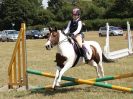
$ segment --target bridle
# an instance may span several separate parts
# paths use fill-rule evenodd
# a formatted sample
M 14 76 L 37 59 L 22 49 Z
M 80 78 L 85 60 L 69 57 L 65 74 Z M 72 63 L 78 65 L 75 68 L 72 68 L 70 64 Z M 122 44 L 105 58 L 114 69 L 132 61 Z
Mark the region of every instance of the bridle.
M 69 36 L 62 32 L 60 33 L 60 31 L 57 31 L 57 28 L 55 28 L 54 30 L 52 28 L 49 28 L 50 33 L 48 34 L 48 36 L 47 36 L 47 43 L 45 44 L 46 49 L 50 50 L 52 48 L 57 45 L 57 46 L 60 46 L 63 42 L 68 42 L 71 43 L 70 40 Z M 61 35 L 63 35 L 64 36 L 64 38 L 61 38 Z M 60 39 L 62 40 L 60 41 Z M 60 34 L 62 34 L 60 35 Z
M 60 41 L 58 41 L 58 43 L 56 43 L 56 45 L 58 45 L 58 46 L 64 42 L 70 42 L 68 40 L 69 39 L 69 36 L 62 32 L 62 34 L 64 34 L 66 36 L 66 38 Z M 55 44 L 53 44 L 49 38 L 50 41 L 52 46 L 55 46 Z M 50 34 L 52 34 L 52 32 Z M 58 34 L 59 32 L 57 32 Z M 51 35 L 50 35 L 51 36 Z M 51 38 L 51 37 L 50 38 Z

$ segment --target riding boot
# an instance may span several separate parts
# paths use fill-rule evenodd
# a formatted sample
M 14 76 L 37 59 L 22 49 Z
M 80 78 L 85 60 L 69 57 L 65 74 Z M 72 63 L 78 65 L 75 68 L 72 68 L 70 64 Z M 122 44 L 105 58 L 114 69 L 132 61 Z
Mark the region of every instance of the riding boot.
M 89 62 L 89 58 L 88 60 L 86 50 L 83 46 L 81 49 L 82 49 L 82 54 L 85 60 L 85 63 L 88 64 Z

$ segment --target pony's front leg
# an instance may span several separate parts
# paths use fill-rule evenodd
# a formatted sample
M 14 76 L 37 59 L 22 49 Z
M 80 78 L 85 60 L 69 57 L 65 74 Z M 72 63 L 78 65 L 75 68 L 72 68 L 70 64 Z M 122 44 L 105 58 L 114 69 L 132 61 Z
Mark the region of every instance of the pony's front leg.
M 57 68 L 54 81 L 52 87 L 54 90 L 55 86 L 59 86 L 59 83 L 57 83 L 57 79 L 58 79 L 61 68 L 57 66 Z
M 66 71 L 73 66 L 73 61 L 68 61 L 60 71 L 59 76 L 57 80 L 57 84 L 59 84 L 61 82 L 61 78 L 63 75 L 65 71 Z

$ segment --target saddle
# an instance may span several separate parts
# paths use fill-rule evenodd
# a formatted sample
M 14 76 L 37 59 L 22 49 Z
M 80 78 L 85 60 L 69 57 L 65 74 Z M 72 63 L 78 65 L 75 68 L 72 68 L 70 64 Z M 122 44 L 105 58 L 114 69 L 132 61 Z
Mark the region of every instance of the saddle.
M 83 56 L 83 52 L 81 51 L 83 51 L 81 47 L 80 49 L 80 47 L 76 40 L 74 39 L 76 38 L 68 38 L 68 40 L 73 46 L 74 50 L 77 55 L 77 57 L 72 67 L 74 67 L 78 62 L 81 56 L 82 58 Z
M 74 50 L 77 55 L 77 56 L 81 56 L 82 57 L 83 56 L 82 51 L 80 47 L 75 38 L 68 38 L 68 40 L 73 46 Z

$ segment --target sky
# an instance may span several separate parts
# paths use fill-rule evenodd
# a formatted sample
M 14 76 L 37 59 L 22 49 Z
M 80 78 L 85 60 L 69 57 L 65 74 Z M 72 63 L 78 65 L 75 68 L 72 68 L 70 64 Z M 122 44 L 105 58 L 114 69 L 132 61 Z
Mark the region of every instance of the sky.
M 49 1 L 47 0 L 43 0 L 43 2 L 42 2 L 45 9 L 48 5 L 47 2 Z

